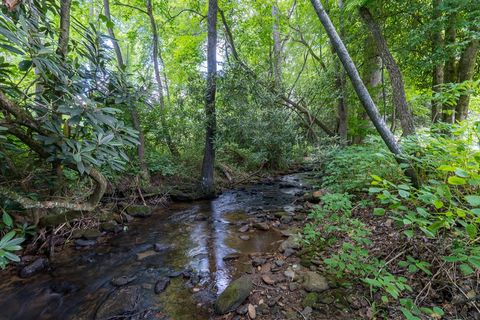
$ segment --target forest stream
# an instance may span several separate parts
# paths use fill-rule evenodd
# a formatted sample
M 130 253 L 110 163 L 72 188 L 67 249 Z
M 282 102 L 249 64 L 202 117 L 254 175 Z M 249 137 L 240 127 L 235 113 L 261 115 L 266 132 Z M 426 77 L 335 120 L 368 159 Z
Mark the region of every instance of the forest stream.
M 57 254 L 50 264 L 50 271 L 28 279 L 14 278 L 3 281 L 0 287 L 0 300 L 1 319 L 114 319 L 121 309 L 132 314 L 150 314 L 149 319 L 208 319 L 212 314 L 211 305 L 217 295 L 223 291 L 230 282 L 252 267 L 248 255 L 257 252 L 275 251 L 282 238 L 280 231 L 273 228 L 263 231 L 255 229 L 243 234 L 238 230 L 249 221 L 262 222 L 265 217 L 264 211 L 284 211 L 294 215 L 295 201 L 307 188 L 308 177 L 313 173 L 301 173 L 281 177 L 272 181 L 227 191 L 214 200 L 179 203 L 174 203 L 165 208 L 156 209 L 151 217 L 136 220 L 128 226 L 128 230 L 108 239 L 91 248 L 68 248 Z

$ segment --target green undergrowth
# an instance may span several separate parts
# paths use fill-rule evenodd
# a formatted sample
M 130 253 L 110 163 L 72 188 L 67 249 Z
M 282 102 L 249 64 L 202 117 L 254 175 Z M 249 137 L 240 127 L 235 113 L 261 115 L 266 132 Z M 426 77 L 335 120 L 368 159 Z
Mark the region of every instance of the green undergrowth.
M 408 154 L 408 159 L 415 168 L 423 182 L 420 188 L 415 189 L 401 173 L 401 169 L 381 145 L 374 141 L 364 146 L 352 146 L 336 150 L 330 154 L 324 172 L 323 186 L 329 192 L 321 197 L 321 204 L 310 211 L 309 222 L 304 229 L 304 247 L 320 253 L 323 269 L 348 285 L 363 285 L 369 294 L 372 312 L 381 317 L 388 317 L 398 313 L 407 319 L 438 319 L 455 315 L 464 318 L 470 317 L 476 310 L 468 299 L 476 294 L 476 280 L 480 273 L 480 248 L 478 244 L 480 221 L 480 153 L 478 146 L 480 127 L 477 123 L 453 127 L 449 134 L 431 132 L 418 135 L 414 142 L 405 138 L 402 145 Z M 459 298 L 467 300 L 462 304 L 452 301 Z M 424 290 L 426 282 L 429 290 Z

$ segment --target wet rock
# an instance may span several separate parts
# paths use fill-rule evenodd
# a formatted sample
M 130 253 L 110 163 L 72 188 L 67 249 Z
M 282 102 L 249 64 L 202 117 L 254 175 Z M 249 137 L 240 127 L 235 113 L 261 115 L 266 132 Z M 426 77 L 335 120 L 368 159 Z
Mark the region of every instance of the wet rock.
M 32 276 L 44 270 L 48 266 L 48 262 L 46 258 L 39 258 L 35 260 L 35 261 L 24 267 L 22 269 L 20 272 L 20 277 L 25 278 L 31 277 Z
M 160 252 L 170 249 L 170 246 L 166 244 L 159 243 L 155 243 L 154 245 L 154 249 L 156 252 Z
M 100 228 L 104 231 L 109 232 L 113 232 L 115 233 L 120 231 L 121 229 L 121 227 L 114 221 L 107 221 L 109 222 L 104 222 L 100 224 Z
M 293 281 L 295 277 L 295 272 L 290 268 L 288 268 L 285 272 L 284 270 L 284 275 L 289 281 Z
M 263 265 L 266 261 L 266 259 L 264 258 L 256 257 L 252 259 L 252 264 L 255 268 L 256 267 Z
M 317 303 L 318 299 L 318 294 L 315 292 L 309 292 L 305 297 L 302 302 L 302 306 L 305 308 L 306 307 L 312 307 Z
M 155 285 L 154 292 L 157 294 L 161 293 L 166 290 L 167 286 L 170 284 L 170 278 L 166 277 L 157 281 Z
M 246 241 L 250 240 L 250 236 L 246 235 L 240 235 L 239 239 L 240 238 L 242 240 Z
M 95 319 L 111 319 L 120 317 L 127 314 L 130 314 L 136 311 L 138 302 L 139 301 L 141 288 L 138 286 L 129 286 L 127 287 L 122 287 L 118 289 L 111 293 L 105 301 L 101 304 L 96 313 Z
M 144 218 L 142 217 L 147 217 L 151 216 L 152 212 L 151 213 L 152 209 L 150 207 L 146 206 L 136 205 L 134 205 L 127 208 L 126 211 L 128 214 L 134 217 L 139 217 Z
M 257 313 L 257 314 L 261 314 L 265 315 L 269 313 L 269 307 L 264 303 L 260 303 L 257 307 L 256 309 Z
M 97 242 L 94 240 L 90 240 L 78 239 L 74 242 L 77 247 L 88 247 L 96 245 Z
M 267 223 L 263 222 L 257 222 L 259 223 L 255 223 L 254 226 L 257 229 L 263 231 L 268 231 L 270 228 Z
M 285 260 L 275 260 L 275 265 L 278 267 L 283 267 L 281 266 L 285 265 Z
M 290 235 L 287 240 L 283 241 L 280 246 L 279 250 L 281 251 L 279 252 L 284 252 L 288 249 L 292 249 L 295 250 L 300 248 L 301 246 L 301 236 L 297 235 Z
M 95 240 L 103 234 L 98 230 L 96 229 L 88 229 L 83 231 L 82 237 L 87 240 Z
M 315 272 L 309 271 L 307 271 L 304 276 L 304 280 L 303 285 L 304 289 L 309 292 L 322 292 L 329 289 L 329 286 L 326 278 L 322 276 Z
M 281 223 L 286 224 L 287 224 L 291 223 L 293 219 L 292 216 L 284 216 L 280 219 Z
M 289 289 L 291 292 L 296 291 L 299 287 L 298 283 L 292 282 L 290 282 L 289 285 Z
M 146 250 L 148 251 L 141 252 L 136 254 L 136 259 L 139 261 L 145 259 L 145 258 L 153 256 L 158 254 L 159 253 L 153 250 Z
M 239 232 L 244 233 L 248 231 L 249 229 L 249 225 L 247 224 L 238 229 Z
M 248 310 L 248 315 L 250 319 L 255 319 L 256 317 L 256 309 L 254 305 L 250 304 L 249 304 L 247 308 Z
M 80 229 L 74 229 L 71 235 L 72 240 L 73 239 L 78 239 L 82 237 L 83 235 L 84 230 Z
M 247 305 L 243 305 L 241 306 L 236 309 L 236 313 L 240 315 L 244 315 L 248 312 Z
M 132 216 L 126 213 L 122 213 L 121 218 L 128 223 L 132 222 L 135 219 Z M 118 223 L 124 222 L 122 221 Z
M 303 316 L 308 317 L 306 318 L 310 317 L 313 311 L 312 307 L 308 306 L 307 307 L 306 306 L 302 312 Z
M 133 281 L 137 278 L 134 274 L 133 276 L 124 276 L 113 278 L 111 281 L 112 285 L 116 286 L 118 287 L 123 286 Z
M 239 258 L 240 256 L 240 254 L 238 253 L 230 253 L 223 257 L 223 259 L 224 261 L 235 260 Z
M 275 284 L 275 280 L 274 280 L 267 274 L 261 276 L 262 279 L 266 284 L 271 285 Z
M 152 244 L 148 243 L 141 243 L 143 244 L 139 244 L 134 247 L 133 250 L 134 253 L 138 253 L 150 250 L 153 247 Z
M 289 257 L 295 254 L 296 250 L 295 250 L 291 248 L 287 248 L 283 253 L 283 254 L 285 257 Z
M 249 295 L 252 288 L 252 280 L 251 276 L 244 275 L 231 283 L 229 285 L 220 295 L 216 301 L 214 305 L 215 312 L 218 314 L 224 314 L 231 311 L 235 310 L 239 306 L 240 306 Z
M 111 211 L 103 211 L 98 213 L 97 212 L 96 217 L 101 222 L 105 222 L 114 220 L 116 217 L 116 215 Z

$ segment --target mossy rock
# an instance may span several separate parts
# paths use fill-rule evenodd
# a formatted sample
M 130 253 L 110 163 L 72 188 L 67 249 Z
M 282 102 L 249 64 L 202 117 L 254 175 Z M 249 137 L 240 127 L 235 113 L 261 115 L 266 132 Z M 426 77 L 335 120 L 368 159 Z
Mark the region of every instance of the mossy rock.
M 51 227 L 59 225 L 66 222 L 69 222 L 75 219 L 81 218 L 83 214 L 82 213 L 81 211 L 66 211 L 68 212 L 48 215 L 41 218 L 39 224 L 44 227 Z
M 126 208 L 126 212 L 131 216 L 136 217 L 147 217 L 151 216 L 152 212 L 152 210 L 151 208 L 147 206 L 138 205 L 134 205 Z
M 305 297 L 302 302 L 302 306 L 305 308 L 308 307 L 312 307 L 317 303 L 318 299 L 318 294 L 315 292 L 309 292 Z
M 214 305 L 215 312 L 218 314 L 224 314 L 234 310 L 241 305 L 244 301 L 249 295 L 252 288 L 252 280 L 251 276 L 246 276 L 246 275 L 237 279 L 230 284 L 220 295 L 217 299 Z

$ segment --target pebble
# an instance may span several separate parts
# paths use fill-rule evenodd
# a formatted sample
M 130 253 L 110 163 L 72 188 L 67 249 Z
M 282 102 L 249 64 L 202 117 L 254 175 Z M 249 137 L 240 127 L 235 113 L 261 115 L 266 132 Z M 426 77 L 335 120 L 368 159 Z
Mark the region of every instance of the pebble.
M 249 225 L 245 225 L 238 229 L 239 232 L 244 233 L 248 231 L 249 229 Z
M 126 276 L 117 277 L 112 279 L 111 282 L 114 286 L 123 286 L 131 282 L 136 279 L 136 277 L 135 275 L 130 277 Z
M 155 285 L 154 291 L 157 295 L 158 294 L 162 292 L 165 291 L 165 290 L 170 283 L 170 278 L 166 277 L 166 278 L 159 279 Z
M 79 247 L 84 247 L 93 246 L 97 243 L 96 242 L 95 240 L 90 240 L 78 239 L 74 241 L 75 245 Z
M 240 235 L 240 237 L 238 237 L 242 240 L 246 241 L 250 239 L 250 236 L 246 235 Z
M 254 305 L 250 304 L 248 306 L 248 315 L 250 318 L 251 319 L 255 319 L 256 317 L 256 310 Z
M 266 259 L 264 258 L 255 258 L 252 260 L 252 264 L 255 268 L 256 267 L 263 265 L 266 261 Z
M 266 275 L 262 275 L 262 279 L 266 284 L 271 285 L 275 284 L 275 282 L 270 276 L 265 274 Z

